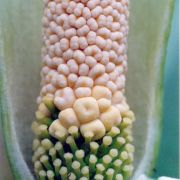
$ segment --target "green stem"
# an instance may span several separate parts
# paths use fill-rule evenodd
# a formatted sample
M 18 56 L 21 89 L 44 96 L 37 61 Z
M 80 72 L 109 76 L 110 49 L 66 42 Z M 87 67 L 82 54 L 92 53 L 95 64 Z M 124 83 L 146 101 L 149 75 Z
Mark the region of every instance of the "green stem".
M 113 147 L 119 150 L 120 150 L 125 143 L 126 141 L 124 138 L 119 136 L 119 137 L 116 138 L 115 141 L 112 146 Z
M 48 130 L 48 126 L 43 124 L 44 125 L 39 125 L 38 130 L 39 128 L 39 134 L 38 135 L 39 137 L 44 139 L 45 138 L 50 138 L 50 136 Z
M 118 159 L 114 161 L 113 164 L 113 169 L 115 170 L 114 175 L 114 176 L 119 173 L 120 169 L 121 169 L 122 161 Z
M 122 170 L 123 172 L 122 171 L 124 179 L 126 179 L 131 176 L 133 170 L 133 166 L 131 165 L 125 165 Z
M 66 167 L 62 166 L 60 169 L 59 174 L 60 172 L 61 178 L 63 180 L 67 180 L 68 176 L 68 171 Z
M 54 147 L 55 147 L 56 150 L 61 159 L 62 161 L 63 159 L 63 163 L 65 161 L 64 156 L 64 151 L 63 146 L 61 142 L 57 142 Z
M 106 171 L 106 180 L 113 180 L 114 173 L 114 169 L 110 168 Z
M 54 172 L 52 170 L 48 170 L 47 172 L 47 176 L 48 180 L 54 180 L 54 176 L 55 176 Z
M 47 96 L 46 95 L 43 99 L 43 103 L 44 103 L 51 113 L 53 113 L 55 109 L 55 106 L 53 102 L 53 99 Z
M 85 166 L 86 165 L 83 159 L 84 159 L 85 154 L 84 150 L 78 150 L 75 152 L 75 156 L 77 160 L 81 163 L 81 166 Z
M 66 166 L 71 169 L 72 160 L 73 158 L 73 154 L 71 153 L 66 153 L 65 152 L 64 157 L 66 164 Z
M 83 176 L 88 178 L 89 180 L 89 167 L 88 166 L 84 166 L 81 170 L 81 172 Z
M 98 151 L 99 148 L 99 144 L 96 142 L 90 142 L 90 150 L 91 154 L 92 154 L 96 155 Z
M 105 168 L 109 168 L 108 167 L 111 163 L 112 162 L 112 158 L 108 155 L 105 155 L 104 157 L 103 155 L 102 162 Z
M 76 150 L 78 150 L 78 148 L 74 139 L 72 136 L 68 136 L 66 140 L 66 142 L 70 147 L 72 152 L 75 153 Z
M 96 165 L 96 174 L 103 174 L 105 170 L 105 168 L 103 164 L 99 163 Z
M 109 150 L 109 146 L 112 144 L 113 140 L 111 136 L 104 136 L 102 142 L 102 143 L 99 148 L 98 151 L 98 157 L 103 155 L 107 153 L 106 152 Z
M 122 130 L 132 125 L 132 120 L 130 118 L 124 117 L 122 121 L 122 123 L 120 123 L 120 129 Z
M 54 160 L 53 164 L 55 169 L 55 173 L 57 177 L 59 176 L 59 172 L 62 162 L 60 159 L 55 159 L 57 160 Z
M 95 171 L 95 167 L 97 162 L 97 157 L 96 156 L 91 154 L 89 160 L 89 164 L 90 172 L 92 175 Z
M 89 144 L 91 142 L 94 135 L 92 132 L 86 132 L 84 135 L 86 145 L 87 144 Z
M 56 155 L 56 149 L 54 147 L 49 150 L 49 154 L 51 157 L 52 161 L 53 161 L 57 158 Z
M 113 138 L 119 134 L 120 134 L 120 129 L 116 127 L 112 127 L 111 130 L 106 134 L 109 136 L 113 137 Z
M 41 156 L 40 160 L 42 164 L 43 164 L 47 171 L 48 170 L 53 170 L 53 168 L 49 162 L 49 159 L 47 155 L 42 155 L 44 156 Z
M 39 172 L 39 179 L 42 180 L 46 180 L 46 171 L 42 170 L 40 171 Z
M 53 120 L 51 118 L 45 117 L 44 118 L 38 119 L 37 120 L 38 123 L 43 124 L 49 126 L 50 126 Z
M 78 127 L 76 126 L 71 126 L 68 130 L 69 134 L 71 134 L 74 138 L 75 139 L 79 138 L 80 136 L 80 132 L 79 134 Z
M 73 161 L 73 162 L 71 166 L 74 172 L 78 178 L 81 176 L 80 167 L 80 163 L 77 161 Z

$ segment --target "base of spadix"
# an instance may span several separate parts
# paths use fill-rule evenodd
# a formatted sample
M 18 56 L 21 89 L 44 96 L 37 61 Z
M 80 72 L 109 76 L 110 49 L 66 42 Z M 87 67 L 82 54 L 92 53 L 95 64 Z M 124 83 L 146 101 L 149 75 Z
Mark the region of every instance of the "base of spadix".
M 62 127 L 60 128 L 55 128 L 56 130 L 53 137 L 52 134 L 53 129 L 49 130 L 52 124 L 56 122 L 61 123 L 56 120 L 59 113 L 59 111 L 48 98 L 45 98 L 44 103 L 39 109 L 43 112 L 40 117 L 40 113 L 36 114 L 37 121 L 33 121 L 32 128 L 37 137 L 33 140 L 33 148 L 34 154 L 32 159 L 34 163 L 34 169 L 37 179 L 59 179 L 57 178 L 64 179 L 95 179 L 99 180 L 104 178 L 109 179 L 127 179 L 132 174 L 133 168 L 132 164 L 133 160 L 134 146 L 131 144 L 133 139 L 131 130 L 134 119 L 134 115 L 132 111 L 128 111 L 122 114 L 122 118 L 121 123 L 115 126 L 112 126 L 100 139 L 94 140 L 93 135 L 89 130 L 83 134 L 81 132 L 80 127 L 74 125 L 69 127 L 68 129 Z M 49 113 L 43 111 L 45 105 L 49 112 Z M 49 116 L 47 118 L 45 114 Z

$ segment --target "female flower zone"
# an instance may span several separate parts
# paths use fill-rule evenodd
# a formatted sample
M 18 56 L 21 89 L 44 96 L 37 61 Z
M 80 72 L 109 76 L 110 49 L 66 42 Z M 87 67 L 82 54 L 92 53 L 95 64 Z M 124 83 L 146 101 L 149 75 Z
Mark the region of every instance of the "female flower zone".
M 32 128 L 36 136 L 33 142 L 33 149 L 34 153 L 32 159 L 34 163 L 34 169 L 37 179 L 60 179 L 64 180 L 69 179 L 85 180 L 90 179 L 100 180 L 105 179 L 109 180 L 113 179 L 117 180 L 128 179 L 132 173 L 133 169 L 132 163 L 133 159 L 134 147 L 132 144 L 132 124 L 135 118 L 126 101 L 125 92 L 125 74 L 127 70 L 127 57 L 126 53 L 127 49 L 128 19 L 129 14 L 128 7 L 129 3 L 128 0 L 44 0 L 44 12 L 42 20 L 43 40 L 42 56 L 43 66 L 41 72 L 42 81 L 40 94 L 37 99 L 38 109 L 36 112 L 36 119 L 32 124 Z

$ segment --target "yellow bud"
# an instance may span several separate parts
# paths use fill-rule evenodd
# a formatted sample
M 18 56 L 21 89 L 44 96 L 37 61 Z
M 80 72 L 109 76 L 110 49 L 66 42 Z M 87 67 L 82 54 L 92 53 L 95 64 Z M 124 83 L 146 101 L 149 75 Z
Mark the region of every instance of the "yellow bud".
M 49 132 L 53 137 L 57 138 L 56 135 L 59 131 L 60 132 L 67 134 L 68 133 L 67 129 L 63 126 L 59 120 L 58 119 L 54 121 L 53 122 L 50 126 L 49 128 Z
M 79 123 L 76 115 L 73 109 L 72 108 L 68 108 L 60 112 L 59 117 L 61 123 L 64 127 L 68 128 L 72 126 L 75 126 L 79 127 Z
M 80 127 L 80 130 L 83 136 L 87 133 L 92 133 L 93 135 L 92 140 L 97 140 L 101 138 L 105 135 L 105 128 L 102 122 L 98 119 L 95 120 L 85 124 Z
M 99 109 L 98 104 L 96 100 L 97 99 L 95 99 L 91 97 L 84 97 L 86 98 L 81 98 L 76 100 L 73 106 L 75 112 L 77 116 L 80 123 L 83 124 L 91 121 L 98 118 L 99 114 Z
M 46 116 L 50 116 L 50 114 L 51 114 L 49 110 L 44 103 L 40 103 L 39 107 L 38 108 L 40 112 L 41 112 Z
M 110 131 L 113 126 L 119 124 L 121 120 L 121 116 L 119 111 L 116 107 L 112 106 L 108 109 L 108 110 L 101 114 L 100 118 L 106 129 L 106 131 Z
M 102 98 L 97 101 L 99 106 L 100 112 L 103 112 L 106 111 L 109 107 L 110 109 L 111 103 L 112 102 L 104 98 Z

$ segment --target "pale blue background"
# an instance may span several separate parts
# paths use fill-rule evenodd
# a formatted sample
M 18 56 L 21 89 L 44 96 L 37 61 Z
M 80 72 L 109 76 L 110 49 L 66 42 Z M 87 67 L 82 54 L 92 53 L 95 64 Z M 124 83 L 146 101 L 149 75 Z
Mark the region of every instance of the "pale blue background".
M 175 8 L 172 25 L 172 28 L 169 41 L 166 62 L 165 66 L 164 93 L 164 99 L 163 118 L 163 122 L 162 137 L 158 159 L 158 161 L 154 170 L 154 177 L 165 175 L 164 176 L 176 177 L 177 179 L 179 176 L 179 133 L 178 135 L 179 128 L 179 124 L 178 120 L 179 114 L 179 103 L 178 105 L 179 99 L 179 20 L 178 16 L 179 10 L 179 0 L 176 0 Z

